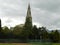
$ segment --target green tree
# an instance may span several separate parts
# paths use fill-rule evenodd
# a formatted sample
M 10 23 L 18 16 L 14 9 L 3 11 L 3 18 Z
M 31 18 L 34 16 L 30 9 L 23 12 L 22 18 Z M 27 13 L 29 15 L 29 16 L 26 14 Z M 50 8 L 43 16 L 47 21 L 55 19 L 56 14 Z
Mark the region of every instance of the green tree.
M 46 27 L 43 27 L 41 28 L 42 32 L 42 38 L 43 40 L 47 40 L 48 38 L 48 33 Z
M 8 34 L 10 31 L 8 27 L 6 26 L 5 27 L 4 25 L 3 30 L 2 32 L 5 34 Z
M 38 29 L 38 39 L 42 39 L 42 31 L 40 26 Z
M 55 42 L 59 42 L 60 40 L 60 35 L 58 31 L 59 30 L 55 30 L 54 35 L 54 39 L 53 37 L 54 41 Z
M 55 31 L 52 30 L 50 34 L 50 40 L 53 42 L 59 42 L 60 40 L 60 32 L 59 34 L 58 30 L 53 30 Z
M 0 21 L 0 33 L 2 29 L 1 24 L 1 18 Z
M 21 25 L 17 25 L 13 28 L 13 32 L 14 38 L 20 38 L 22 32 L 23 26 L 21 28 Z
M 39 35 L 38 30 L 38 29 L 35 24 L 34 27 L 32 29 L 32 35 L 33 39 L 37 39 L 38 37 L 38 33 Z
M 8 30 L 10 29 L 6 26 L 5 25 L 2 29 L 4 30 L 2 30 L 3 36 L 3 38 L 8 38 L 10 35 L 9 34 L 11 30 Z

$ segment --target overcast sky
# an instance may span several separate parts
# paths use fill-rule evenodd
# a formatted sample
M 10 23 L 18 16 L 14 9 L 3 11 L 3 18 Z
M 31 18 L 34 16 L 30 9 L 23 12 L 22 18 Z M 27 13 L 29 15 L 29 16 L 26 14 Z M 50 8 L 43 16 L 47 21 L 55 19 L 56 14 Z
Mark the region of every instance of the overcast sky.
M 31 1 L 27 0 L 0 0 L 0 17 L 2 21 L 2 26 L 5 26 L 12 27 L 19 24 L 24 24 L 26 16 L 27 8 L 28 8 L 28 4 L 30 1 L 31 9 L 32 17 L 33 21 L 33 24 L 37 25 L 38 27 L 41 26 L 47 27 L 47 29 L 60 29 L 60 0 L 29 0 Z

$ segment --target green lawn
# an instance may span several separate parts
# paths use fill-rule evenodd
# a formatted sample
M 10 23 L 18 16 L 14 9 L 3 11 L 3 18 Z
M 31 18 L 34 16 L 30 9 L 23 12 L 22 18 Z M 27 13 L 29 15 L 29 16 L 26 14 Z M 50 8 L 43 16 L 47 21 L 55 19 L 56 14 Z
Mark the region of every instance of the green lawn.
M 54 43 L 51 45 L 60 45 L 60 43 Z
M 60 45 L 60 43 L 0 43 L 0 45 Z

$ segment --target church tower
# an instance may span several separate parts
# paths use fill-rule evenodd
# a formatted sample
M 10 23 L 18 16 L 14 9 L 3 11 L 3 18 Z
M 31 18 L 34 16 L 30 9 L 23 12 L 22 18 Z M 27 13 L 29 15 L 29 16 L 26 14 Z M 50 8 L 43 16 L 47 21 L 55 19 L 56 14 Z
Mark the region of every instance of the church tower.
M 32 21 L 31 10 L 30 5 L 29 3 L 28 7 L 26 19 L 25 23 L 24 27 L 25 25 L 26 30 L 31 30 L 32 28 Z

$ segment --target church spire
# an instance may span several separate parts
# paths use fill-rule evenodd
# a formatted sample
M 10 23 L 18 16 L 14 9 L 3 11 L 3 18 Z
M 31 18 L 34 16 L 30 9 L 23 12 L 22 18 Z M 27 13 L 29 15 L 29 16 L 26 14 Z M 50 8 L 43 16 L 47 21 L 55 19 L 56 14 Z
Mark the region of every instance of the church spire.
M 31 17 L 31 13 L 30 2 L 28 5 L 27 16 L 27 17 Z
M 32 26 L 32 22 L 31 11 L 30 5 L 29 3 L 28 7 L 26 19 L 23 29 L 24 34 L 23 32 L 24 35 L 26 35 L 22 37 L 25 37 L 27 40 L 29 37 L 30 36 L 27 36 L 31 34 Z
M 25 25 L 24 25 L 26 30 L 31 30 L 32 26 L 32 20 L 31 11 L 30 4 L 28 4 L 27 16 L 26 17 Z

